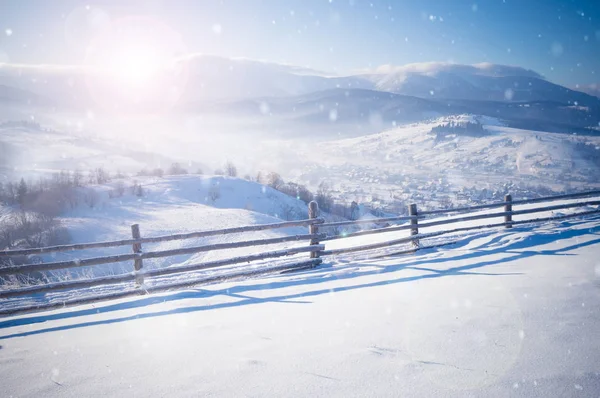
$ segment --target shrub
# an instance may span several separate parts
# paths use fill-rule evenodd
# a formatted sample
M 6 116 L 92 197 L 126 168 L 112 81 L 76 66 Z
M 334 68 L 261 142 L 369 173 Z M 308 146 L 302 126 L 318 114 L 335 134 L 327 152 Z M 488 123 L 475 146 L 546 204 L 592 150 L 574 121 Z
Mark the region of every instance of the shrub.
M 266 180 L 266 184 L 271 187 L 275 189 L 279 189 L 284 183 L 283 179 L 282 178 L 279 174 L 274 172 L 271 172 L 267 175 Z
M 232 177 L 236 177 L 237 175 L 237 169 L 235 165 L 232 162 L 228 161 L 225 165 L 225 171 L 226 175 Z
M 168 174 L 171 175 L 183 175 L 188 173 L 186 169 L 185 169 L 180 165 L 181 164 L 176 162 L 171 165 L 168 171 Z

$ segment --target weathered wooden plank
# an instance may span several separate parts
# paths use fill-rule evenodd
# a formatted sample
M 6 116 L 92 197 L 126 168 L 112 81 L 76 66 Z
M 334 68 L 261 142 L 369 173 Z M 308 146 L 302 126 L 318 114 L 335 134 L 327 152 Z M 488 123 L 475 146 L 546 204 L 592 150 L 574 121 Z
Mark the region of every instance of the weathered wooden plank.
M 136 273 L 132 273 L 88 279 L 87 280 L 58 282 L 50 284 L 39 285 L 12 290 L 0 291 L 0 299 L 15 297 L 40 293 L 45 293 L 53 291 L 119 283 L 135 280 L 139 276 L 149 277 L 167 275 L 177 273 L 214 268 L 229 265 L 271 258 L 282 257 L 299 253 L 323 249 L 324 245 L 311 245 L 308 246 L 261 253 L 252 255 L 243 256 L 210 262 L 171 267 L 159 269 L 145 270 Z
M 57 262 L 45 263 L 11 266 L 0 268 L 0 276 L 5 275 L 46 271 L 74 268 L 96 265 L 111 263 L 115 263 L 133 260 L 142 254 L 130 253 L 126 254 L 99 257 L 77 260 L 73 260 Z
M 101 248 L 123 246 L 146 243 L 155 243 L 167 241 L 223 235 L 237 233 L 261 231 L 263 230 L 305 226 L 316 224 L 321 224 L 325 221 L 321 218 L 309 220 L 290 221 L 279 223 L 265 224 L 230 228 L 218 230 L 212 230 L 162 236 L 141 238 L 142 239 L 128 239 L 111 241 L 53 246 L 38 248 L 22 249 L 4 250 L 0 251 L 0 257 L 7 256 L 27 255 L 88 249 L 95 248 Z
M 398 216 L 396 217 L 379 218 L 371 219 L 367 219 L 348 221 L 334 222 L 324 223 L 319 226 L 323 228 L 326 227 L 336 227 L 350 225 L 371 224 L 375 224 L 385 222 L 403 221 L 407 221 L 416 220 L 419 216 Z
M 511 201 L 513 205 L 531 204 L 560 200 L 575 199 L 597 196 L 600 196 L 600 190 L 593 191 L 590 191 L 578 193 L 570 194 L 557 195 L 539 198 L 529 199 L 515 200 Z M 432 210 L 419 212 L 421 216 L 447 213 L 470 212 L 484 209 L 495 208 L 499 208 L 504 206 L 508 203 L 504 202 L 498 202 L 487 204 L 472 206 L 449 209 Z
M 212 251 L 245 247 L 258 246 L 281 243 L 296 241 L 307 240 L 320 239 L 325 237 L 325 234 L 305 234 L 303 235 L 296 235 L 262 239 L 256 240 L 236 242 L 223 243 L 176 249 L 144 253 L 141 254 L 141 258 L 147 259 L 152 258 L 159 258 L 185 254 L 193 254 L 201 252 Z
M 313 259 L 296 263 L 288 263 L 276 266 L 268 267 L 246 271 L 232 273 L 228 273 L 167 284 L 163 284 L 154 286 L 148 286 L 143 289 L 134 289 L 106 294 L 79 298 L 57 302 L 51 302 L 35 305 L 13 308 L 0 309 L 0 316 L 7 316 L 56 309 L 110 300 L 161 292 L 217 282 L 234 279 L 293 270 L 305 269 L 309 267 L 313 267 L 321 263 L 322 259 Z
M 505 211 L 493 213 L 469 216 L 451 218 L 425 223 L 418 224 L 419 228 L 424 228 L 467 221 L 471 221 L 492 218 L 500 218 L 515 215 L 527 214 L 539 212 L 556 210 L 577 207 L 582 207 L 588 205 L 600 205 L 600 201 L 590 201 L 588 202 L 584 202 L 564 204 L 540 208 L 519 210 L 510 212 Z M 345 235 L 331 236 L 324 239 L 321 241 L 327 241 L 353 237 L 382 233 L 414 229 L 411 224 L 361 231 L 350 233 Z
M 0 291 L 0 299 L 4 299 L 16 297 L 69 289 L 88 288 L 96 286 L 123 283 L 133 281 L 136 279 L 136 275 L 131 273 L 80 280 L 64 281 L 26 287 L 13 290 Z
M 391 227 L 380 228 L 369 230 L 359 231 L 351 233 L 333 236 L 329 236 L 321 241 L 328 241 L 341 239 L 354 237 L 375 234 L 390 232 L 405 230 L 409 230 L 413 228 L 412 225 L 407 224 L 403 225 Z
M 411 230 L 410 231 L 410 235 L 415 236 L 419 234 L 418 225 L 418 219 L 416 218 L 410 221 Z M 410 204 L 409 207 L 409 215 L 415 217 L 418 215 L 417 205 L 415 204 Z M 413 246 L 415 247 L 419 247 L 419 240 L 415 238 L 412 242 Z
M 506 204 L 504 207 L 504 212 L 507 213 L 511 213 L 507 215 L 506 215 L 504 220 L 506 224 L 507 222 L 506 228 L 512 228 L 512 226 L 510 223 L 512 220 L 512 195 L 508 194 L 507 193 L 504 198 Z
M 505 211 L 493 213 L 470 216 L 456 218 L 452 218 L 420 224 L 418 225 L 422 228 L 424 228 L 442 225 L 460 222 L 471 221 L 483 219 L 503 217 L 510 215 L 518 215 L 535 213 L 549 211 L 571 208 L 595 205 L 600 205 L 600 201 L 586 201 L 588 202 L 571 203 L 544 207 L 531 209 L 518 210 L 514 210 L 511 212 L 505 212 Z
M 321 256 L 340 254 L 356 252 L 361 251 L 372 250 L 395 245 L 403 243 L 412 242 L 416 237 L 420 237 L 421 236 L 417 235 L 412 236 L 388 241 L 371 244 L 356 246 L 352 247 L 335 249 L 321 251 Z
M 455 228 L 450 230 L 446 230 L 427 233 L 422 233 L 409 237 L 373 244 L 357 246 L 348 248 L 344 248 L 322 251 L 320 255 L 333 255 L 360 251 L 371 250 L 395 245 L 412 241 L 415 237 L 421 239 L 430 238 L 452 233 L 462 232 L 483 229 L 491 229 L 500 227 L 504 227 L 508 224 L 505 222 L 498 223 Z M 512 221 L 509 223 L 512 225 L 531 224 L 550 221 L 556 221 L 564 219 L 587 216 L 588 215 L 596 215 L 600 214 L 600 209 L 596 210 L 575 213 L 566 215 L 554 216 L 526 220 Z M 420 226 L 423 227 L 422 223 Z
M 325 238 L 324 234 L 317 235 L 311 234 L 298 235 L 256 240 L 207 245 L 176 249 L 142 253 L 135 253 L 101 257 L 67 261 L 13 266 L 0 268 L 0 276 L 9 274 L 26 273 L 83 267 L 87 266 L 127 261 L 140 259 L 158 258 L 186 254 L 192 254 L 202 252 L 242 247 L 256 246 L 317 238 Z M 139 271 L 137 275 L 143 275 Z
M 565 209 L 577 207 L 592 206 L 596 206 L 600 205 L 600 200 L 594 200 L 596 201 L 591 201 L 575 203 L 570 203 L 558 205 L 548 206 L 540 208 L 528 209 L 518 210 L 514 210 L 510 213 L 513 215 L 518 215 L 550 211 Z
M 293 248 L 244 256 L 229 259 L 219 260 L 211 262 L 194 264 L 158 269 L 149 270 L 143 271 L 143 275 L 151 277 L 156 276 L 168 275 L 176 273 L 208 269 L 222 266 L 273 258 L 281 257 L 306 252 L 310 252 L 324 249 L 324 245 L 311 245 L 297 248 Z
M 594 191 L 590 191 L 578 193 L 551 196 L 540 198 L 513 200 L 511 204 L 516 205 L 530 204 L 541 203 L 551 201 L 573 199 L 578 199 L 591 197 L 596 196 L 600 196 L 600 190 L 596 190 Z
M 308 206 L 308 213 L 309 219 L 316 219 L 319 214 L 319 209 L 317 201 L 311 201 Z M 309 233 L 314 235 L 318 235 L 319 229 L 318 224 L 314 224 L 309 226 Z M 318 251 L 310 252 L 310 258 L 319 258 L 320 256 Z M 313 245 L 319 245 L 319 239 L 315 237 L 315 238 L 311 239 L 310 244 Z
M 136 240 L 141 239 L 140 229 L 138 224 L 133 224 L 131 227 L 132 234 L 132 238 Z M 134 269 L 136 272 L 141 270 L 143 267 L 143 259 L 139 256 L 134 259 Z M 132 252 L 136 254 L 142 254 L 142 243 L 134 243 L 132 246 Z M 144 281 L 142 276 L 138 276 L 136 279 L 136 283 L 139 285 L 142 285 Z

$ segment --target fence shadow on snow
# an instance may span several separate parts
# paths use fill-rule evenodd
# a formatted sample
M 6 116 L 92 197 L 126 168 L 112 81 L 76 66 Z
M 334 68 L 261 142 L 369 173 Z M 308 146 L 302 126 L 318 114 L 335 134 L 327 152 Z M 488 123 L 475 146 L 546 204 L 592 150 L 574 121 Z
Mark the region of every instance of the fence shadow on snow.
M 45 327 L 40 329 L 4 335 L 0 335 L 0 339 L 5 339 L 135 320 L 153 318 L 169 315 L 211 310 L 272 302 L 299 304 L 311 303 L 307 298 L 328 294 L 332 292 L 341 292 L 450 276 L 481 276 L 519 275 L 519 273 L 504 273 L 476 272 L 486 267 L 542 255 L 547 256 L 568 256 L 570 251 L 600 243 L 600 229 L 592 228 L 573 228 L 586 224 L 589 220 L 577 222 L 564 222 L 552 233 L 526 235 L 523 239 L 509 240 L 505 245 L 498 241 L 501 237 L 505 238 L 533 231 L 532 227 L 512 231 L 490 239 L 466 253 L 455 256 L 431 257 L 438 252 L 435 248 L 421 256 L 408 258 L 398 258 L 399 263 L 385 266 L 376 266 L 368 261 L 336 266 L 336 270 L 352 269 L 352 272 L 344 272 L 332 273 L 332 267 L 317 268 L 284 276 L 280 275 L 271 277 L 267 283 L 249 284 L 242 284 L 225 289 L 211 290 L 207 288 L 168 293 L 158 296 L 150 296 L 134 300 L 60 313 L 30 316 L 0 321 L 0 330 L 17 326 L 33 325 L 39 323 L 79 318 L 91 315 L 107 314 L 147 307 L 165 302 L 221 296 L 229 296 L 239 300 L 215 304 L 194 305 L 171 309 L 83 322 L 78 321 L 74 324 Z M 582 237 L 596 234 L 599 237 L 558 249 L 535 249 L 545 245 L 562 240 Z M 389 274 L 391 278 L 382 281 L 354 284 L 366 276 Z M 306 288 L 296 293 L 288 294 L 275 294 L 277 290 L 291 287 Z M 407 269 L 426 272 L 426 274 L 412 276 L 402 276 L 397 273 Z M 323 284 L 331 281 L 344 282 L 344 286 L 333 288 L 318 288 Z M 268 292 L 274 294 L 264 298 L 251 297 L 245 294 L 257 291 Z M 467 265 L 453 267 L 452 263 L 465 260 L 475 260 Z M 498 259 L 499 253 L 510 254 Z

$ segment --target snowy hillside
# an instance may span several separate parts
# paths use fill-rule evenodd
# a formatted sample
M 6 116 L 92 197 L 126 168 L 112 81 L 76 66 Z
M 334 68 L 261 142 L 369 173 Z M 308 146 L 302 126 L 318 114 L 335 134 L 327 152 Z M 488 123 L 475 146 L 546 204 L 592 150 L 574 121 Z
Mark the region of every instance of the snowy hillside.
M 440 118 L 432 121 L 402 126 L 369 136 L 331 141 L 298 153 L 298 158 L 307 160 L 305 166 L 292 174 L 294 179 L 310 185 L 316 185 L 321 178 L 334 182 L 338 191 L 348 199 L 375 197 L 385 200 L 426 201 L 431 207 L 436 207 L 435 201 L 447 195 L 453 203 L 460 202 L 461 188 L 476 187 L 480 190 L 486 188 L 492 191 L 500 189 L 504 184 L 527 185 L 542 185 L 557 191 L 573 187 L 598 187 L 597 171 L 600 166 L 600 137 L 538 132 L 505 127 L 503 122 L 495 118 L 467 115 Z M 458 135 L 449 131 L 445 134 L 431 132 L 432 128 L 451 122 L 458 123 L 467 121 L 480 122 L 487 133 L 481 136 Z
M 398 110 L 410 117 L 410 110 L 430 102 L 416 98 L 365 91 L 352 91 L 349 103 L 338 102 L 347 97 L 342 91 L 305 95 L 306 102 L 293 103 L 285 99 L 269 104 L 270 110 L 284 116 L 260 115 L 266 121 L 262 124 L 244 124 L 241 130 L 224 132 L 217 129 L 224 127 L 215 122 L 215 131 L 201 121 L 181 119 L 176 125 L 162 125 L 152 119 L 136 130 L 133 125 L 122 123 L 121 130 L 108 130 L 105 136 L 84 131 L 67 132 L 25 123 L 5 123 L 0 128 L 0 173 L 4 181 L 12 181 L 65 169 L 87 171 L 96 167 L 103 167 L 113 174 L 117 171 L 134 174 L 145 168 L 161 167 L 165 170 L 178 160 L 190 173 L 200 169 L 207 173 L 222 167 L 225 160 L 233 160 L 242 174 L 256 175 L 259 170 L 279 172 L 287 180 L 307 184 L 314 192 L 323 180 L 335 186 L 343 203 L 377 201 L 425 201 L 435 208 L 440 197 L 448 197 L 453 204 L 478 195 L 465 193 L 464 189 L 474 187 L 496 191 L 506 184 L 524 187 L 544 186 L 549 192 L 576 189 L 592 189 L 598 186 L 600 136 L 591 130 L 571 135 L 567 129 L 551 132 L 509 127 L 513 122 L 488 116 L 464 115 L 437 116 L 443 109 L 435 107 L 419 115 L 430 119 L 409 124 L 396 123 L 392 118 L 399 117 Z M 432 129 L 451 122 L 458 123 L 467 121 L 481 122 L 487 134 L 478 136 L 432 133 Z M 239 103 L 241 112 L 253 112 L 260 104 L 250 101 Z M 149 130 L 153 122 L 162 129 L 160 133 Z M 377 133 L 364 136 L 364 128 Z M 268 133 L 269 126 L 281 127 Z M 321 121 L 300 123 L 301 119 Z M 270 124 L 276 118 L 280 124 Z
M 551 83 L 535 72 L 517 67 L 485 63 L 472 65 L 465 65 L 433 62 L 420 64 L 411 64 L 398 67 L 381 67 L 376 74 L 368 76 L 379 90 L 421 97 L 433 97 L 451 99 L 528 102 L 533 101 L 549 101 L 563 103 L 575 103 L 596 107 L 600 105 L 598 98 L 590 95 Z
M 600 326 L 598 312 L 600 271 L 597 260 L 597 221 L 588 220 L 485 234 L 450 248 L 426 251 L 418 255 L 375 260 L 329 262 L 314 270 L 213 285 L 145 297 L 0 319 L 0 374 L 6 394 L 17 396 L 168 395 L 269 396 L 487 396 L 492 397 L 517 396 L 596 396 L 600 389 L 600 377 L 597 366 L 600 347 L 595 334 Z
M 307 218 L 307 207 L 305 203 L 266 186 L 241 179 L 219 176 L 205 176 L 190 175 L 159 178 L 137 178 L 144 195 L 139 197 L 130 192 L 128 185 L 123 196 L 110 198 L 109 191 L 119 184 L 118 180 L 107 185 L 83 189 L 84 196 L 92 188 L 98 195 L 93 209 L 83 200 L 76 209 L 69 211 L 60 218 L 75 243 L 81 243 L 122 239 L 126 239 L 131 236 L 130 225 L 139 223 L 142 235 L 147 237 L 277 222 Z M 146 261 L 149 267 L 213 260 L 239 253 L 249 253 L 253 248 L 230 249 L 225 252 L 205 252 L 192 256 L 186 255 Z M 163 250 L 238 240 L 240 236 L 230 236 L 202 238 L 165 242 L 151 245 L 153 250 Z M 111 249 L 96 249 L 73 253 L 57 253 L 49 257 L 54 260 L 107 255 Z M 255 232 L 251 235 L 256 239 L 294 234 L 306 234 L 306 228 L 289 228 L 280 230 Z M 109 272 L 130 272 L 131 263 L 93 267 L 94 272 L 101 274 Z M 114 248 L 113 252 L 129 252 L 129 248 Z
M 125 141 L 93 135 L 86 131 L 82 131 L 77 125 L 73 126 L 71 131 L 60 131 L 46 128 L 33 121 L 0 122 L 0 181 L 11 181 L 22 177 L 29 178 L 63 170 L 75 170 L 86 171 L 101 167 L 109 170 L 113 173 L 117 171 L 135 173 L 143 169 L 159 167 L 168 168 L 175 160 L 157 152 L 145 151 L 136 147 Z M 196 162 L 188 164 L 194 170 L 203 167 L 201 163 Z
M 408 95 L 372 90 L 348 88 L 339 88 L 302 95 L 283 97 L 263 97 L 238 101 L 205 102 L 190 105 L 183 108 L 185 114 L 190 115 L 196 113 L 205 117 L 220 117 L 225 121 L 233 119 L 240 121 L 238 129 L 243 129 L 249 124 L 260 122 L 266 133 L 272 131 L 285 138 L 290 137 L 287 131 L 294 129 L 304 134 L 311 134 L 311 129 L 318 126 L 324 136 L 331 135 L 329 131 L 336 130 L 337 134 L 347 137 L 369 134 L 380 131 L 393 125 L 421 121 L 446 115 L 465 113 L 479 114 L 503 119 L 515 127 L 523 127 L 543 131 L 580 131 L 597 126 L 600 121 L 600 103 L 589 106 L 579 106 L 580 102 L 565 102 L 532 100 L 528 102 L 509 102 L 500 98 L 492 100 L 474 100 L 455 96 L 459 99 L 450 99 L 440 95 L 429 94 L 422 96 L 418 93 L 406 92 Z

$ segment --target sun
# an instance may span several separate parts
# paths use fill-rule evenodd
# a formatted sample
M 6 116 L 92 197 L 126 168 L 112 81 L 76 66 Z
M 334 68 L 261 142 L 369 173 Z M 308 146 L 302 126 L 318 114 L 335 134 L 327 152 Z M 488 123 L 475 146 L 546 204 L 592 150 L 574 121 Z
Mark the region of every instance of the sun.
M 110 26 L 98 33 L 90 42 L 86 50 L 85 63 L 87 67 L 86 84 L 90 94 L 97 104 L 104 109 L 119 110 L 128 109 L 129 104 L 141 109 L 150 104 L 154 107 L 168 109 L 178 101 L 185 88 L 188 74 L 186 65 L 180 62 L 175 62 L 181 54 L 186 54 L 187 50 L 179 33 L 158 20 L 148 17 L 128 17 L 110 22 Z
M 109 61 L 108 72 L 123 83 L 138 85 L 146 83 L 155 78 L 163 67 L 163 61 L 155 48 L 147 45 L 125 43 L 124 45 L 119 45 L 115 52 Z

